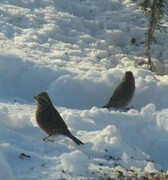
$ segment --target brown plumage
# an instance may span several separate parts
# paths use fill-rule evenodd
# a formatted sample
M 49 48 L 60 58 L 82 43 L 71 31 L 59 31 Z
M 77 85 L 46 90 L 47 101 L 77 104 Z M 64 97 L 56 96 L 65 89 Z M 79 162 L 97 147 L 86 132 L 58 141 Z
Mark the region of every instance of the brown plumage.
M 117 109 L 126 107 L 132 99 L 135 91 L 135 81 L 133 75 L 134 74 L 130 71 L 126 71 L 124 76 L 120 84 L 118 85 L 109 101 L 105 106 L 102 107 L 105 108 L 115 108 Z
M 37 123 L 41 129 L 43 129 L 48 135 L 47 137 L 43 139 L 44 141 L 49 137 L 55 135 L 64 135 L 68 137 L 74 141 L 77 145 L 83 144 L 82 142 L 72 135 L 64 121 L 57 110 L 54 107 L 47 93 L 46 92 L 42 92 L 33 98 L 37 99 L 36 100 L 37 104 L 36 115 L 36 119 Z

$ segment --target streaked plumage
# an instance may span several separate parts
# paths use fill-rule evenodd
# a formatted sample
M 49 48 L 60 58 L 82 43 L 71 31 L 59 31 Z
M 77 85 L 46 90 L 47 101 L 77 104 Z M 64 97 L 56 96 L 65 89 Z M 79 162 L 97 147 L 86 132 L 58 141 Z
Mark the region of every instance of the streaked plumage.
M 124 76 L 120 84 L 118 85 L 109 101 L 105 106 L 102 107 L 105 108 L 114 108 L 118 109 L 126 107 L 132 99 L 135 91 L 135 81 L 133 75 L 134 74 L 130 71 L 126 71 Z
M 46 140 L 49 137 L 55 135 L 59 135 L 61 134 L 66 136 L 73 140 L 77 145 L 83 144 L 82 142 L 72 135 L 67 126 L 62 118 L 59 113 L 52 104 L 52 103 L 47 93 L 46 92 L 42 92 L 33 98 L 37 99 L 36 100 L 37 104 L 36 115 L 36 119 L 37 123 L 41 129 L 43 129 L 48 135 L 47 137 L 42 140 Z

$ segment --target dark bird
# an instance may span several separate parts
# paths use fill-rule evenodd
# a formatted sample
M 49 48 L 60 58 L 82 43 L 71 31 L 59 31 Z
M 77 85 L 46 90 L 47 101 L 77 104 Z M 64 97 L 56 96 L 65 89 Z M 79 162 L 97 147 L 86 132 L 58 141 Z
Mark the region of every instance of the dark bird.
M 37 103 L 36 116 L 36 120 L 39 127 L 45 131 L 48 135 L 48 136 L 43 139 L 44 141 L 48 138 L 52 136 L 59 135 L 64 135 L 68 137 L 74 141 L 77 145 L 83 144 L 82 142 L 72 135 L 64 121 L 57 110 L 56 110 L 51 101 L 47 93 L 45 92 L 41 92 L 41 93 L 34 97 L 35 98 Z
M 135 91 L 135 81 L 133 75 L 134 74 L 130 71 L 126 71 L 124 76 L 121 82 L 117 87 L 112 95 L 112 97 L 110 98 L 108 103 L 104 106 L 102 107 L 105 108 L 114 108 L 118 109 L 126 107 L 132 99 Z

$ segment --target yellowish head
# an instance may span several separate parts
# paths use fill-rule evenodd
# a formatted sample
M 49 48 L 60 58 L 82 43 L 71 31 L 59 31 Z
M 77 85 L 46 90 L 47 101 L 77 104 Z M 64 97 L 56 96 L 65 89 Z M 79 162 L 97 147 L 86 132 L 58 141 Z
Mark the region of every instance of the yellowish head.
M 124 76 L 123 79 L 125 81 L 130 81 L 134 80 L 133 73 L 130 71 L 126 71 Z
M 42 106 L 51 105 L 52 104 L 50 99 L 47 93 L 48 92 L 42 92 L 37 95 L 33 97 L 36 101 L 38 103 L 36 104 Z

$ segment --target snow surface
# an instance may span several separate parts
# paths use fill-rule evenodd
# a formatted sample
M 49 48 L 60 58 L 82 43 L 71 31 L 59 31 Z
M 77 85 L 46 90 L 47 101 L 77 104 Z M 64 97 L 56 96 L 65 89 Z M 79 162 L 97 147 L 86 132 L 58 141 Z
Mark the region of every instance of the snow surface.
M 96 179 L 108 177 L 115 178 L 113 171 L 122 168 L 138 172 L 151 172 L 168 171 L 168 100 L 167 96 L 168 86 L 168 33 L 155 30 L 156 43 L 152 48 L 152 58 L 156 65 L 157 73 L 150 72 L 147 67 L 138 65 L 142 60 L 146 60 L 145 55 L 145 33 L 147 25 L 147 19 L 137 6 L 128 0 L 43 0 L 0 0 L 0 93 L 0 179 L 34 180 L 77 179 Z M 63 136 L 55 137 L 54 143 L 48 143 L 41 140 L 47 135 L 36 125 L 35 114 L 36 105 L 32 97 L 42 91 L 48 91 L 53 103 L 67 124 L 73 135 L 80 139 L 85 145 L 78 146 L 71 140 Z M 103 109 L 101 108 L 107 101 L 127 70 L 133 71 L 136 83 L 136 89 L 134 97 L 130 104 L 136 108 L 125 112 Z M 168 26 L 168 7 L 166 3 L 163 25 Z

